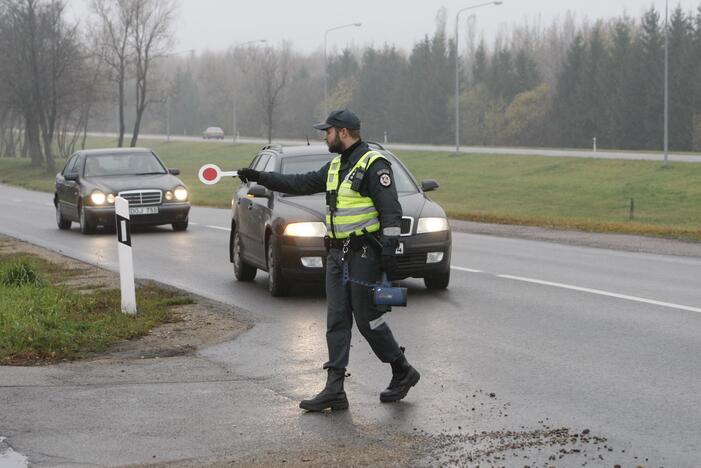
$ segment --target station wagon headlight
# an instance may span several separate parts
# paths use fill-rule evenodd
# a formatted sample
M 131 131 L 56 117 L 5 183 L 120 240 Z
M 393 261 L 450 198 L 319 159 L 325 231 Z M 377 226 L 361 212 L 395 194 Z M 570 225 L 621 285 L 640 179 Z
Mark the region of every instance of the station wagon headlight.
M 302 237 L 323 237 L 326 235 L 327 231 L 325 224 L 321 222 L 301 222 L 299 223 L 292 223 L 286 226 L 283 235 L 287 236 Z
M 91 193 L 90 198 L 91 202 L 96 205 L 101 205 L 105 203 L 106 199 L 106 197 L 104 193 L 98 190 L 96 190 Z
M 180 186 L 174 189 L 173 193 L 175 197 L 178 201 L 183 201 L 187 200 L 188 196 L 188 192 L 184 187 Z
M 434 232 L 445 231 L 449 230 L 448 222 L 446 218 L 432 217 L 434 218 L 420 218 L 418 222 L 417 230 L 417 234 Z

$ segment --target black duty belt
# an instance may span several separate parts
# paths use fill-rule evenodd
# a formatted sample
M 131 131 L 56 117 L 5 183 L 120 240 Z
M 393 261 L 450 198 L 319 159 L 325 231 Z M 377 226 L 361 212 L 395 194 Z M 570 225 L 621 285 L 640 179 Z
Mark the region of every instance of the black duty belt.
M 352 236 L 346 239 L 337 239 L 326 236 L 324 238 L 324 243 L 327 250 L 334 249 L 342 249 L 347 245 L 352 250 L 358 250 L 366 246 L 370 246 L 374 248 L 378 248 L 381 247 L 378 234 L 371 233 L 367 233 L 361 236 Z

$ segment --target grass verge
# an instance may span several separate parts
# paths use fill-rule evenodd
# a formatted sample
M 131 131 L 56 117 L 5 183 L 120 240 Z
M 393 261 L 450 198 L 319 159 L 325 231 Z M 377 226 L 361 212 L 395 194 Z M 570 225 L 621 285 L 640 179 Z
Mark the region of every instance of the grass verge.
M 89 353 L 103 351 L 113 343 L 145 335 L 156 325 L 179 320 L 178 315 L 170 311 L 171 306 L 193 303 L 189 297 L 171 293 L 148 282 L 137 289 L 138 314 L 131 316 L 122 313 L 120 303 L 121 299 L 119 290 L 90 289 L 78 292 L 60 284 L 66 277 L 66 271 L 60 266 L 30 254 L 1 254 L 0 259 L 0 364 L 28 364 L 45 363 L 80 358 Z M 73 275 L 79 272 L 69 270 L 67 275 Z
M 430 196 L 441 204 L 451 218 L 495 223 L 533 225 L 562 229 L 637 234 L 697 240 L 701 238 L 701 164 L 687 163 L 674 163 L 663 169 L 659 162 L 530 156 L 462 154 L 431 152 L 397 151 L 396 153 L 419 180 L 430 178 L 437 179 L 442 187 Z M 204 163 L 215 163 L 225 170 L 232 170 L 248 164 L 260 146 L 249 144 L 236 145 L 208 142 L 145 141 L 140 143 L 155 150 L 169 166 L 181 169 L 181 177 L 190 189 L 193 204 L 226 208 L 230 206 L 231 194 L 238 185 L 237 181 L 225 179 L 213 186 L 205 186 L 197 180 L 197 171 Z M 52 192 L 54 175 L 38 169 L 31 169 L 27 160 L 0 158 L 0 181 L 33 189 Z M 115 139 L 90 138 L 88 148 L 115 146 Z M 631 199 L 634 207 L 631 214 Z

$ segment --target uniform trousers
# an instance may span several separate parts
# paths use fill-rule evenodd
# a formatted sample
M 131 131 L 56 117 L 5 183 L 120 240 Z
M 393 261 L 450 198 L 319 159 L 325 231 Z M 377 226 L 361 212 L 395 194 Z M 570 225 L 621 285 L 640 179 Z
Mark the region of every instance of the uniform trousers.
M 402 353 L 387 323 L 381 323 L 387 306 L 375 306 L 372 296 L 372 288 L 351 282 L 344 284 L 342 261 L 343 253 L 341 249 L 331 248 L 327 258 L 326 280 L 327 310 L 327 329 L 326 336 L 329 356 L 329 360 L 324 364 L 324 368 L 347 368 L 351 341 L 351 332 L 354 318 L 359 331 L 367 341 L 376 355 L 382 362 L 389 363 L 399 358 Z M 345 256 L 351 279 L 375 285 L 381 276 L 380 253 L 369 245 L 355 250 L 349 249 Z

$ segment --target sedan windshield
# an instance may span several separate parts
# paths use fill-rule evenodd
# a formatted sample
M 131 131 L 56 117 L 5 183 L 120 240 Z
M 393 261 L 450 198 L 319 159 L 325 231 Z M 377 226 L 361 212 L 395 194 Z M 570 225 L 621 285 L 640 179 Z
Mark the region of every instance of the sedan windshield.
M 84 176 L 88 177 L 107 176 L 135 175 L 160 174 L 166 174 L 166 170 L 156 156 L 152 153 L 121 153 L 113 154 L 87 155 L 85 164 Z
M 335 156 L 331 154 L 324 154 L 320 155 L 316 155 L 282 158 L 281 171 L 284 174 L 300 174 L 319 170 Z M 392 163 L 392 169 L 396 186 L 399 193 L 416 193 L 418 190 L 412 178 L 401 164 L 390 154 L 383 155 Z

